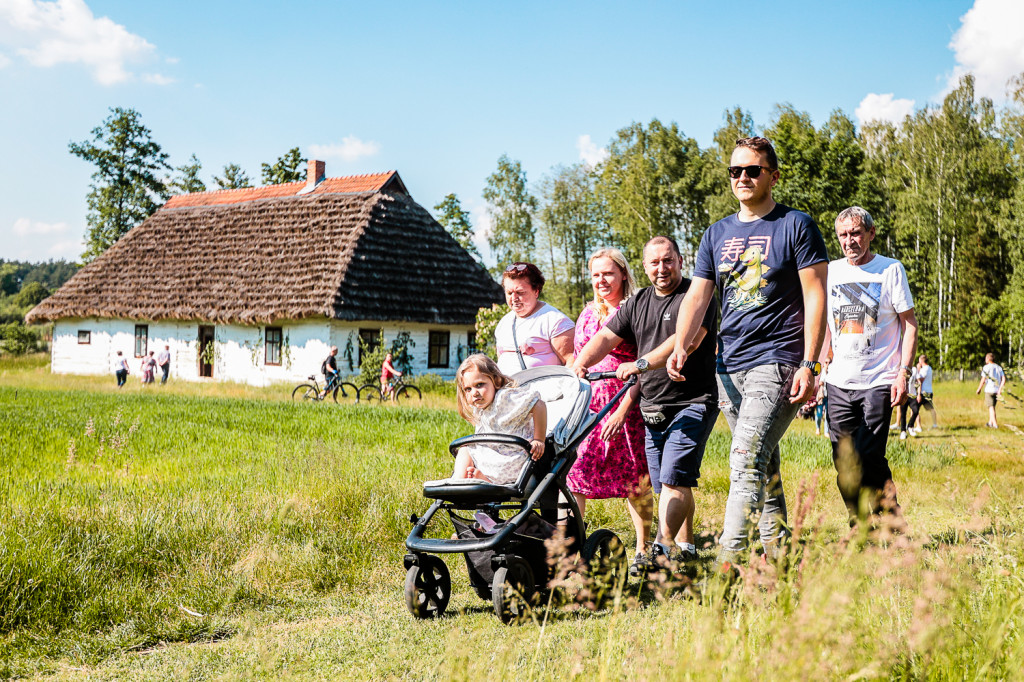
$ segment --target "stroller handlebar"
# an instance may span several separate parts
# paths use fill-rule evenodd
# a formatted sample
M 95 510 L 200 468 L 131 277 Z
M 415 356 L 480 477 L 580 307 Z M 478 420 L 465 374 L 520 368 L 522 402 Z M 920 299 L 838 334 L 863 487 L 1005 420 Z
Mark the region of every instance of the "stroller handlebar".
M 529 454 L 531 450 L 531 446 L 529 441 L 523 438 L 513 435 L 493 433 L 483 433 L 479 434 L 474 434 L 456 439 L 450 443 L 449 449 L 452 456 L 456 456 L 458 449 L 465 446 L 482 443 L 494 443 L 514 445 L 520 447 Z
M 588 382 L 592 382 L 606 379 L 615 378 L 617 376 L 615 371 L 607 371 L 605 372 L 590 372 L 585 377 Z M 636 383 L 638 379 L 638 375 L 632 375 L 623 383 L 626 385 L 631 386 Z

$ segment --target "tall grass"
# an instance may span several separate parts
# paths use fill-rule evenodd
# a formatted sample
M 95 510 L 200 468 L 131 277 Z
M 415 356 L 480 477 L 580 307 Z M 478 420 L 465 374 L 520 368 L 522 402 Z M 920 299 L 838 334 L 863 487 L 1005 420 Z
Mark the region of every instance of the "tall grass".
M 783 443 L 783 471 L 796 540 L 787 561 L 771 566 L 754 562 L 736 588 L 710 578 L 699 601 L 657 584 L 628 583 L 620 599 L 596 611 L 537 613 L 537 623 L 507 629 L 469 589 L 460 557 L 448 557 L 455 585 L 451 617 L 437 622 L 415 622 L 403 608 L 401 555 L 411 513 L 425 509 L 418 482 L 447 474 L 452 464 L 445 445 L 471 429 L 449 409 L 292 404 L 285 393 L 227 386 L 185 386 L 117 391 L 101 379 L 50 377 L 36 361 L 0 364 L 0 677 L 45 672 L 74 677 L 84 669 L 97 678 L 258 677 L 564 678 L 865 679 L 1017 679 L 1024 666 L 1024 540 L 1024 467 L 1016 434 L 975 429 L 975 406 L 962 386 L 938 385 L 940 417 L 947 428 L 916 441 L 890 442 L 889 455 L 911 527 L 906 535 L 850 533 L 835 487 L 829 450 L 806 421 L 794 424 Z M 703 558 L 710 563 L 728 489 L 728 431 L 721 422 L 711 437 L 697 496 Z M 632 543 L 624 502 L 609 499 L 587 505 L 590 527 L 611 527 Z M 1020 424 L 1014 411 L 1003 418 Z

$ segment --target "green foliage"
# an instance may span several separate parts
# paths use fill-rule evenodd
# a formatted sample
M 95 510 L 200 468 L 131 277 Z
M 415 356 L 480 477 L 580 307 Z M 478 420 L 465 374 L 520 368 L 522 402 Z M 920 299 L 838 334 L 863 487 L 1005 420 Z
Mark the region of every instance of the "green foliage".
M 41 335 L 38 329 L 26 326 L 18 322 L 12 322 L 0 327 L 0 349 L 5 353 L 16 356 L 22 355 L 40 350 L 42 345 Z
M 242 168 L 236 164 L 232 163 L 225 165 L 223 172 L 223 177 L 214 176 L 214 180 L 220 189 L 234 189 L 252 187 L 251 180 Z
M 691 269 L 696 248 L 709 220 L 705 204 L 706 186 L 703 181 L 705 161 L 696 141 L 683 135 L 674 122 L 667 126 L 654 118 L 647 127 L 639 122 L 618 130 L 610 146 L 608 159 L 602 164 L 596 190 L 608 213 L 608 222 L 616 243 L 623 251 L 635 272 L 642 273 L 642 247 L 651 238 L 658 235 L 672 236 L 678 241 L 684 260 L 684 270 Z
M 96 166 L 90 191 L 87 196 L 88 206 L 86 248 L 82 255 L 82 262 L 89 262 L 101 254 L 121 237 L 156 211 L 168 196 L 167 189 L 161 177 L 162 173 L 170 168 L 167 162 L 168 155 L 151 138 L 151 131 L 142 124 L 140 115 L 135 109 L 112 108 L 109 118 L 92 131 L 93 139 L 68 145 L 71 153 Z
M 539 218 L 541 225 L 538 259 L 547 280 L 543 292 L 543 299 L 575 319 L 590 297 L 592 291 L 587 264 L 590 256 L 597 247 L 609 241 L 606 212 L 595 191 L 596 174 L 582 163 L 567 167 L 557 166 L 541 181 Z
M 356 348 L 354 343 L 355 333 L 356 332 L 350 331 L 348 335 L 345 347 L 342 351 L 342 355 L 347 363 L 349 372 L 353 372 L 355 368 L 355 354 Z
M 392 355 L 392 363 L 395 368 L 407 376 L 411 376 L 413 361 L 413 356 L 410 349 L 415 347 L 415 342 L 408 331 L 400 331 L 393 340 L 390 348 Z
M 178 175 L 172 179 L 168 186 L 170 193 L 175 195 L 201 192 L 205 192 L 207 188 L 204 182 L 200 179 L 199 175 L 202 167 L 201 163 L 195 154 L 192 154 L 188 163 L 176 168 Z
M 488 242 L 493 256 L 496 260 L 495 274 L 499 274 L 510 264 L 517 261 L 529 261 L 533 258 L 535 243 L 533 216 L 538 207 L 537 199 L 528 191 L 526 175 L 519 161 L 513 160 L 503 154 L 498 160 L 498 167 L 487 179 L 483 197 L 488 204 L 488 212 L 491 218 L 491 232 L 488 236 Z
M 493 304 L 491 308 L 479 308 L 476 319 L 476 343 L 477 351 L 492 357 L 496 357 L 495 338 L 495 330 L 502 317 L 510 311 L 509 307 L 505 304 Z
M 460 201 L 455 194 L 451 193 L 435 206 L 436 219 L 463 248 L 479 261 L 482 257 L 473 241 L 474 230 L 470 222 L 470 214 L 462 209 Z
M 266 185 L 282 184 L 304 180 L 306 176 L 306 164 L 308 160 L 301 155 L 299 147 L 295 147 L 286 152 L 283 156 L 278 158 L 273 165 L 265 163 L 261 164 L 261 183 Z
M 358 385 L 369 384 L 378 385 L 387 348 L 384 344 L 384 333 L 380 331 L 378 341 L 372 349 L 363 338 L 359 338 L 360 350 L 359 354 L 360 360 L 360 369 Z

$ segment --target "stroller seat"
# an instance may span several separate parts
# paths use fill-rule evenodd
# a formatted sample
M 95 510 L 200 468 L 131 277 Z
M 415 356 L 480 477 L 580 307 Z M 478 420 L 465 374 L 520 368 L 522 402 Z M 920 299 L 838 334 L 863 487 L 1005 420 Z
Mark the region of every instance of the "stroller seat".
M 521 386 L 529 386 L 538 392 L 547 407 L 547 433 L 545 453 L 538 461 L 527 461 L 514 484 L 498 484 L 468 479 L 447 479 L 425 482 L 424 496 L 432 499 L 469 504 L 500 502 L 526 498 L 549 471 L 556 460 L 566 454 L 566 447 L 577 433 L 586 427 L 591 395 L 591 385 L 582 381 L 570 370 L 563 366 L 545 366 L 522 371 L 511 377 Z

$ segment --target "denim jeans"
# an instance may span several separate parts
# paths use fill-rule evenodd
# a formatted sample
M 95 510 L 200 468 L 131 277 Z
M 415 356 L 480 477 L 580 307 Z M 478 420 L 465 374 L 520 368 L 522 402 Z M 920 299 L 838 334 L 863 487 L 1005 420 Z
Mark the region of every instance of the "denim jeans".
M 773 557 L 776 549 L 788 532 L 786 527 L 787 513 L 780 471 L 780 456 L 779 441 L 798 412 L 799 405 L 790 403 L 789 394 L 796 368 L 788 365 L 768 364 L 733 373 L 718 374 L 720 405 L 732 432 L 730 452 L 730 487 L 720 543 L 719 561 L 743 561 L 747 558 L 755 519 L 766 553 Z
M 170 365 L 168 362 L 167 364 L 160 366 L 162 373 L 161 384 L 165 384 L 167 381 L 169 373 L 169 369 Z

